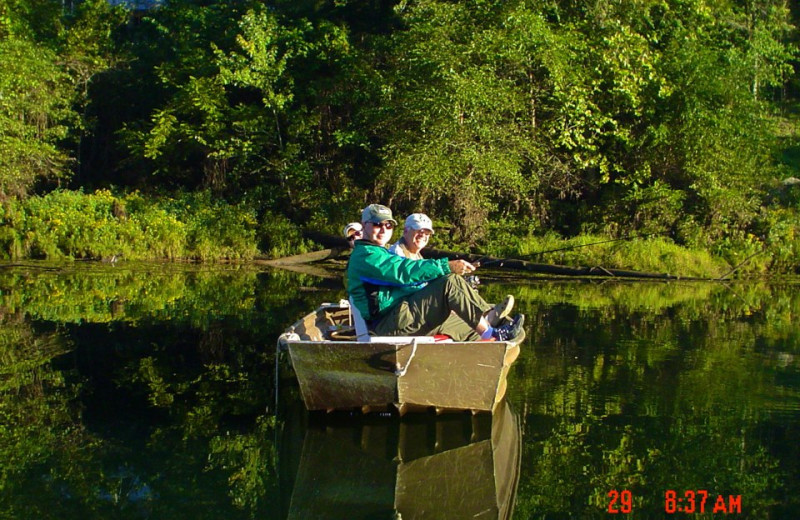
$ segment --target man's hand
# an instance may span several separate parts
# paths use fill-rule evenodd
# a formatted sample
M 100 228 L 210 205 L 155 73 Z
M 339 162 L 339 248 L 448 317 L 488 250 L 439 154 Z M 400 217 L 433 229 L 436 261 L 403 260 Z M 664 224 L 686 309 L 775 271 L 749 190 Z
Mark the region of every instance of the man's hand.
M 462 275 L 465 275 L 473 272 L 476 268 L 476 266 L 464 260 L 452 260 L 448 262 L 451 272 Z

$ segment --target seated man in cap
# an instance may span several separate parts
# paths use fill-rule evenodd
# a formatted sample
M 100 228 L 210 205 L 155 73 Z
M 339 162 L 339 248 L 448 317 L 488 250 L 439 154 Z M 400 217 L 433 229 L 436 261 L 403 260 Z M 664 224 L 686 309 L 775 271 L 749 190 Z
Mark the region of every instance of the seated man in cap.
M 421 252 L 428 244 L 430 238 L 434 233 L 432 221 L 425 213 L 413 213 L 406 218 L 402 237 L 388 248 L 390 253 L 414 260 L 420 260 L 424 259 Z M 497 325 L 505 316 L 509 314 L 514 304 L 514 299 L 513 295 L 507 295 L 504 301 L 487 315 L 491 326 Z M 477 284 L 470 282 L 474 289 Z M 424 282 L 419 285 L 424 286 Z
M 361 222 L 351 222 L 346 225 L 343 231 L 343 233 L 351 249 L 354 247 L 354 241 L 363 237 L 363 228 Z
M 378 335 L 401 336 L 447 334 L 457 341 L 493 338 L 502 341 L 514 339 L 521 332 L 524 315 L 517 315 L 508 323 L 499 326 L 500 314 L 511 309 L 498 311 L 485 301 L 460 275 L 471 273 L 476 267 L 463 260 L 432 259 L 428 260 L 412 260 L 391 254 L 386 248 L 397 223 L 388 207 L 373 203 L 362 211 L 364 238 L 356 241 L 347 268 L 347 287 L 349 295 L 370 329 Z
M 390 252 L 399 256 L 416 260 L 424 259 L 420 251 L 426 247 L 431 236 L 434 233 L 431 219 L 426 215 L 422 213 L 415 213 L 410 215 L 406 218 L 402 237 L 388 248 Z

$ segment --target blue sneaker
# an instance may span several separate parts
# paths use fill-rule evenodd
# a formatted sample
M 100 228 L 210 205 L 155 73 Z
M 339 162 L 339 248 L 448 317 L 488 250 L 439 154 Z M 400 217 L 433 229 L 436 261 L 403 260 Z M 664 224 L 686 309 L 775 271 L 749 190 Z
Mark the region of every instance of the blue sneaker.
M 518 314 L 512 318 L 511 322 L 495 328 L 492 336 L 498 341 L 510 341 L 518 337 L 522 329 L 524 322 L 524 314 Z

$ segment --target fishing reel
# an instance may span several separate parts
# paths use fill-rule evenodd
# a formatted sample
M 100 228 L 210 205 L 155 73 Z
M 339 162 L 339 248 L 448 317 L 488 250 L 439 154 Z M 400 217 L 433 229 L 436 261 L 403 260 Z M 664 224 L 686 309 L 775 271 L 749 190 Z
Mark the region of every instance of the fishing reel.
M 464 275 L 465 282 L 466 281 L 472 288 L 477 290 L 479 285 L 480 285 L 480 280 L 478 276 L 474 274 Z

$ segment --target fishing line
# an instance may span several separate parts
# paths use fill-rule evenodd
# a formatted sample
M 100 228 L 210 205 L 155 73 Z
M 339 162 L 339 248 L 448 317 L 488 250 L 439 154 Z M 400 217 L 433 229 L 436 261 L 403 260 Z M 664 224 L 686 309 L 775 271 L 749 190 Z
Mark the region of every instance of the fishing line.
M 521 258 L 529 258 L 549 253 L 564 251 L 595 245 L 631 239 L 634 238 L 643 238 L 645 237 L 662 235 L 664 233 L 647 233 L 649 234 L 629 235 L 615 239 L 612 239 L 591 243 L 565 247 L 551 250 L 542 251 L 525 255 Z
M 518 258 L 520 259 L 527 259 L 543 255 L 549 253 L 564 251 L 590 246 L 637 238 L 662 235 L 664 233 L 647 233 L 649 234 L 629 235 L 623 237 L 585 244 L 570 246 L 523 255 Z M 484 255 L 477 261 L 481 266 L 485 266 L 495 264 L 501 264 L 509 259 L 492 259 L 488 256 Z

